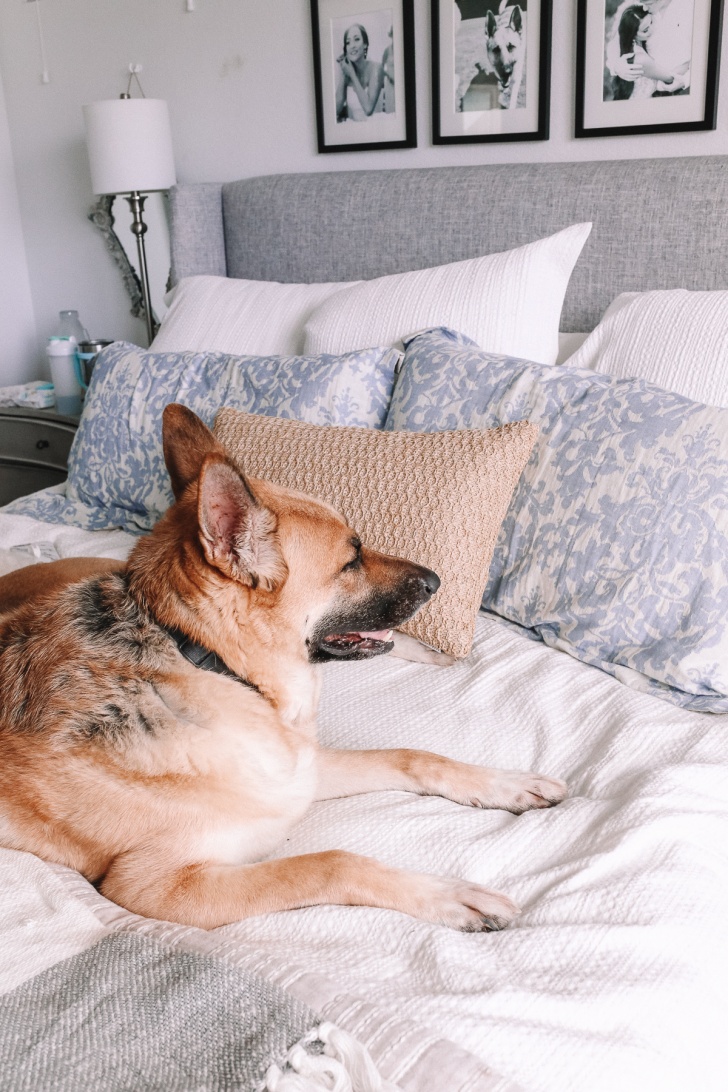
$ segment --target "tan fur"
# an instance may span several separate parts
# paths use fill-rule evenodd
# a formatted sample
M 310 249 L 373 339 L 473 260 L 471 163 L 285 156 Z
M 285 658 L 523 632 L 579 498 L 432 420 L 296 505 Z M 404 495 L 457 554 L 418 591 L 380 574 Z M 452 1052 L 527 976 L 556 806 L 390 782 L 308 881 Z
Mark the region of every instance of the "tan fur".
M 397 870 L 338 850 L 262 863 L 314 800 L 388 788 L 443 795 L 462 804 L 518 811 L 557 803 L 566 794 L 563 783 L 535 775 L 489 770 L 410 750 L 335 752 L 318 747 L 315 722 L 319 685 L 316 657 L 327 653 L 329 634 L 375 630 L 403 622 L 431 594 L 431 574 L 410 562 L 358 548 L 352 531 L 335 511 L 315 500 L 262 481 L 246 481 L 233 469 L 210 432 L 183 406 L 165 410 L 165 455 L 177 501 L 151 533 L 137 544 L 127 566 L 81 576 L 79 564 L 28 574 L 13 586 L 23 602 L 0 616 L 0 843 L 78 869 L 108 897 L 135 913 L 211 928 L 254 914 L 327 902 L 381 906 L 466 930 L 502 927 L 518 912 L 511 900 L 477 885 Z M 231 670 L 258 688 L 192 666 L 161 626 L 173 627 L 217 653 Z
M 29 601 L 55 591 L 65 585 L 78 582 L 88 577 L 119 570 L 125 567 L 123 563 L 111 559 L 78 557 L 30 565 L 0 577 L 0 614 L 6 613 Z

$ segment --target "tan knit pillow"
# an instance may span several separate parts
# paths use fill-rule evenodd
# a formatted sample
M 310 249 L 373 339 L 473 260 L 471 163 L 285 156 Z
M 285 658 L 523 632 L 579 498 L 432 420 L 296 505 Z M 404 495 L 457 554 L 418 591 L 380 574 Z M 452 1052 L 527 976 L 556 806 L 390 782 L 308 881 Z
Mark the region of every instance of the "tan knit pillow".
M 342 513 L 367 546 L 424 564 L 441 577 L 440 591 L 401 629 L 427 644 L 461 659 L 471 648 L 476 617 L 486 582 L 496 538 L 514 490 L 538 434 L 538 428 L 525 420 L 490 430 L 445 431 L 436 433 L 392 432 L 350 427 L 327 427 L 224 409 L 216 416 L 215 433 L 242 472 L 323 498 Z

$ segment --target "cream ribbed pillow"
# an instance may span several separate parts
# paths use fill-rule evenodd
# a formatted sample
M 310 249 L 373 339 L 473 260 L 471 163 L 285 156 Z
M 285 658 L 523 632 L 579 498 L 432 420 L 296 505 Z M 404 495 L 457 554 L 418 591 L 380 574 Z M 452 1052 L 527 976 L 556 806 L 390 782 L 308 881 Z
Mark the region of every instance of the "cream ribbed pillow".
M 320 305 L 305 325 L 305 354 L 341 353 L 376 345 L 392 345 L 424 329 L 442 326 L 456 330 L 473 339 L 485 351 L 555 365 L 559 349 L 559 323 L 565 293 L 573 269 L 591 229 L 591 223 L 576 224 L 546 238 L 506 252 L 407 273 L 390 275 L 344 288 Z
M 694 401 L 728 409 L 728 291 L 694 291 L 675 289 L 621 294 L 610 305 L 599 324 L 582 345 L 568 360 L 569 368 L 589 368 L 617 378 L 640 378 Z
M 149 350 L 156 352 L 221 352 L 237 355 L 302 355 L 305 323 L 316 309 L 337 291 L 350 288 L 352 282 L 305 284 L 288 284 L 202 275 L 182 279 L 174 291 L 169 308 Z
M 416 561 L 436 571 L 442 580 L 439 591 L 402 630 L 431 646 L 461 659 L 468 654 L 496 539 L 514 490 L 538 434 L 538 428 L 525 420 L 490 430 L 445 431 L 434 433 L 394 432 L 344 427 L 327 427 L 221 409 L 216 418 L 215 433 L 239 468 L 251 478 L 262 478 L 320 497 L 340 510 L 368 547 Z

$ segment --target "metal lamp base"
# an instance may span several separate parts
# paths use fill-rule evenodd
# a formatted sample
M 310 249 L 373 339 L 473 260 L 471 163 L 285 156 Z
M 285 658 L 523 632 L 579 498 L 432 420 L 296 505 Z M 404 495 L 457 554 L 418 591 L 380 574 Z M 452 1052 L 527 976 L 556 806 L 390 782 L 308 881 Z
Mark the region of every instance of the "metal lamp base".
M 131 230 L 136 239 L 139 264 L 139 269 L 144 305 L 148 342 L 151 345 L 158 328 L 153 316 L 144 238 L 148 228 L 143 219 L 143 212 L 146 196 L 137 191 L 133 191 L 125 196 L 132 214 Z

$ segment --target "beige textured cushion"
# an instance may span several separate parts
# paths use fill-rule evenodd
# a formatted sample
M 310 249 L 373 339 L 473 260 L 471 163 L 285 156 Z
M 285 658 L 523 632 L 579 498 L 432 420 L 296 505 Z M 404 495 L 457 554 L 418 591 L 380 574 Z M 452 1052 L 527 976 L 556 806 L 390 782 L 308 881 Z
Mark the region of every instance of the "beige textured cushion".
M 427 644 L 461 659 L 468 654 L 496 539 L 514 490 L 538 434 L 538 428 L 525 420 L 490 430 L 443 431 L 435 433 L 393 432 L 345 427 L 326 427 L 223 409 L 217 416 L 214 431 L 242 472 L 320 497 L 340 510 L 368 547 L 416 561 L 436 571 L 442 584 L 434 598 L 402 629 Z

